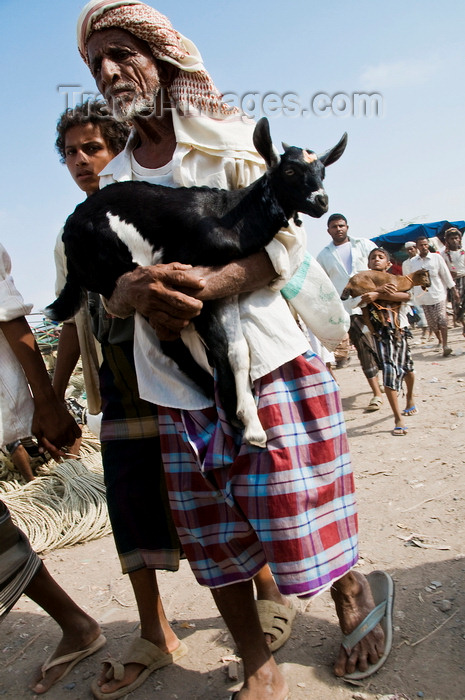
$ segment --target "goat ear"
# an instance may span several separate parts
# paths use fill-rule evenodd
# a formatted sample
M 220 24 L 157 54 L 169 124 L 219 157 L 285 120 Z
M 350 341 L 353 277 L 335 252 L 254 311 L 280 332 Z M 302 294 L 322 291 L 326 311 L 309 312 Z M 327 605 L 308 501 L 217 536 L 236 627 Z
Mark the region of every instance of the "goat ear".
M 269 123 L 266 117 L 262 117 L 256 124 L 253 136 L 253 142 L 255 147 L 259 154 L 263 157 L 269 168 L 272 168 L 278 165 L 280 161 L 280 157 L 272 143 L 269 127 Z
M 337 145 L 323 154 L 318 157 L 321 162 L 326 166 L 330 165 L 338 160 L 341 156 L 345 150 L 347 144 L 348 136 L 346 131 L 340 140 Z
M 282 143 L 282 146 L 284 151 L 292 147 L 288 144 L 284 142 L 280 142 Z

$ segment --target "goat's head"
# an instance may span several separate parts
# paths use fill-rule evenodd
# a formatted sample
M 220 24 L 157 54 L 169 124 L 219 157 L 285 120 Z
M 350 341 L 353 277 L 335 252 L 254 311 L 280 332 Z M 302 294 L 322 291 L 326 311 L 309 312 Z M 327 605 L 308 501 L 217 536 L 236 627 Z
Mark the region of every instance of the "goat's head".
M 431 282 L 430 275 L 429 271 L 425 269 L 421 269 L 414 272 L 411 276 L 416 286 L 420 286 L 424 291 L 431 286 Z
M 328 210 L 328 197 L 323 186 L 323 182 L 325 175 L 325 167 L 337 161 L 343 153 L 347 144 L 347 133 L 344 134 L 336 146 L 322 154 L 318 155 L 311 150 L 290 146 L 283 143 L 284 152 L 280 157 L 272 143 L 267 118 L 261 118 L 256 126 L 253 137 L 255 148 L 265 160 L 269 169 L 269 174 L 275 194 L 281 206 L 288 217 L 295 215 L 299 212 L 318 218 L 324 215 Z

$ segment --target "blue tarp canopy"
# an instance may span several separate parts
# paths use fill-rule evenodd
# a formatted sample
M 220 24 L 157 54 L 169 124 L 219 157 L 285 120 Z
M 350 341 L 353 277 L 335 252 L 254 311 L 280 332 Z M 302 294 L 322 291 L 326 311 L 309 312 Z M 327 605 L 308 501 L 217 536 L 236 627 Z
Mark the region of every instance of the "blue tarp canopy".
M 429 238 L 436 236 L 441 233 L 444 229 L 453 226 L 457 227 L 463 232 L 465 228 L 465 221 L 458 221 L 450 222 L 446 220 L 430 223 L 412 224 L 400 229 L 380 235 L 371 239 L 376 245 L 390 249 L 395 251 L 401 247 L 406 241 L 415 241 L 418 237 L 423 235 Z

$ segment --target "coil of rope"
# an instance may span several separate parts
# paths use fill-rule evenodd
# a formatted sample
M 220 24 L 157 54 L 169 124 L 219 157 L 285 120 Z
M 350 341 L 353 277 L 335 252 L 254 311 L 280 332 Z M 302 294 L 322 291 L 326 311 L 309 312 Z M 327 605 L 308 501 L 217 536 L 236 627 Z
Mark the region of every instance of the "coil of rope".
M 39 470 L 41 475 L 25 485 L 15 480 L 0 481 L 0 498 L 8 506 L 13 520 L 29 539 L 34 550 L 39 553 L 60 547 L 67 547 L 101 537 L 111 532 L 108 516 L 100 452 L 86 442 L 79 459 L 73 458 L 57 463 L 51 460 Z

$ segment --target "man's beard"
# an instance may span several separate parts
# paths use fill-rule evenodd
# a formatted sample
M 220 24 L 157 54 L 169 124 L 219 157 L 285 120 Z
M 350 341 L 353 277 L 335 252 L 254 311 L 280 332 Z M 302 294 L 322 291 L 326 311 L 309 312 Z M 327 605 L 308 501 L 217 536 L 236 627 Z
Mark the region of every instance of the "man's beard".
M 111 102 L 112 112 L 113 116 L 117 121 L 124 122 L 130 121 L 137 117 L 149 117 L 154 114 L 156 106 L 156 96 L 159 90 L 157 89 L 153 96 L 149 96 L 135 95 L 131 102 L 125 97 L 118 97 L 118 95 L 112 97 Z

